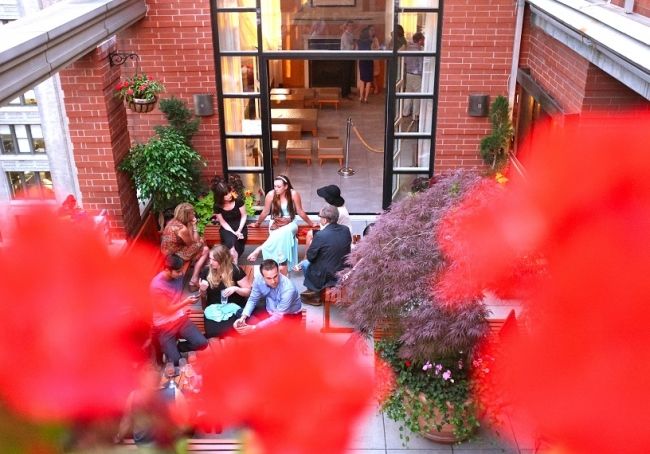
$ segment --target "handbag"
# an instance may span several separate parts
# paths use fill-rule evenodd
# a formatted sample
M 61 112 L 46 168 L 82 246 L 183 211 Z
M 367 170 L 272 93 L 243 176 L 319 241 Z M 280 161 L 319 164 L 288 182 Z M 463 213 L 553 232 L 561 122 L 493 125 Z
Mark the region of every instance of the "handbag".
M 270 227 L 270 230 L 275 230 L 287 225 L 292 221 L 290 218 L 284 217 L 277 217 L 273 219 L 273 222 Z

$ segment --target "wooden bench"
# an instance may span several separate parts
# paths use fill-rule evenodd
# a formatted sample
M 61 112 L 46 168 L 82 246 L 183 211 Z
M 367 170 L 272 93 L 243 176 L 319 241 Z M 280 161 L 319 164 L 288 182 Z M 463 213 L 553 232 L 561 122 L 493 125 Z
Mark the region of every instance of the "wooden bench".
M 318 110 L 311 108 L 275 108 L 271 110 L 271 120 L 272 124 L 291 124 L 300 125 L 303 132 L 310 131 L 313 137 L 317 136 L 318 128 L 317 124 L 318 120 Z
M 204 454 L 211 454 L 215 453 L 222 454 L 236 454 L 241 452 L 242 446 L 240 440 L 230 439 L 206 438 L 195 438 L 187 440 L 187 452 L 200 452 Z M 127 449 L 132 450 L 138 449 L 133 440 L 131 439 L 124 439 L 122 445 Z
M 272 139 L 278 141 L 278 148 L 282 147 L 283 148 L 285 147 L 288 140 L 300 140 L 302 136 L 302 128 L 300 124 L 293 124 L 275 123 L 271 125 L 272 133 Z
M 205 322 L 203 310 L 199 307 L 192 307 L 190 311 L 189 317 L 191 322 L 198 328 L 201 333 L 205 335 Z M 301 326 L 306 330 L 306 322 L 307 312 L 304 307 L 301 311 Z
M 331 326 L 330 317 L 331 306 L 335 305 L 344 300 L 345 296 L 344 288 L 330 287 L 322 290 L 320 296 L 321 300 L 323 303 L 323 325 L 321 329 L 321 333 L 350 333 L 354 332 L 354 328 L 350 327 L 337 327 Z
M 312 140 L 287 140 L 286 147 L 286 163 L 288 168 L 292 160 L 306 160 L 309 166 L 311 165 L 312 157 Z
M 317 102 L 319 106 L 319 110 L 323 104 L 333 104 L 338 111 L 338 107 L 341 102 L 341 87 L 320 87 L 316 88 Z
M 325 138 L 321 139 L 318 139 L 317 150 L 317 154 L 319 163 L 322 167 L 323 160 L 328 159 L 333 159 L 339 161 L 339 166 L 343 166 L 343 161 L 344 157 L 342 141 L 337 137 L 330 137 Z
M 268 225 L 264 225 L 257 227 L 250 224 L 247 227 L 248 232 L 246 244 L 252 244 L 259 245 L 264 243 L 268 239 L 269 235 Z M 221 242 L 219 231 L 219 225 L 208 224 L 205 228 L 204 233 L 204 238 L 208 246 L 211 247 Z M 306 225 L 299 225 L 297 235 L 298 243 L 304 245 L 306 242 L 307 232 L 310 230 L 316 229 L 317 227 L 312 228 Z

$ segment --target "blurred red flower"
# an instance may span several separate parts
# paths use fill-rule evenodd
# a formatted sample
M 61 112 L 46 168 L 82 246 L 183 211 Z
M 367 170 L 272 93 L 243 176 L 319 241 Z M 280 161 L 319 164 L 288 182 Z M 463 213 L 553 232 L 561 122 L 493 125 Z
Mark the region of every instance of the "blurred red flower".
M 529 177 L 526 182 L 512 175 L 505 196 L 463 223 L 466 260 L 471 266 L 471 273 L 464 275 L 471 287 L 480 283 L 501 281 L 508 276 L 513 262 L 526 253 L 538 253 L 546 259 L 549 277 L 527 301 L 531 327 L 504 341 L 495 365 L 499 394 L 513 404 L 513 412 L 539 437 L 570 452 L 644 452 L 650 444 L 650 417 L 646 407 L 650 394 L 647 384 L 650 380 L 650 305 L 650 282 L 647 277 L 650 264 L 650 165 L 647 135 L 650 125 L 649 114 L 633 114 L 623 117 L 566 119 L 562 127 L 549 123 L 536 130 L 536 140 L 525 153 L 530 159 L 524 163 Z
M 335 454 L 345 450 L 350 439 L 353 423 L 368 407 L 373 395 L 372 365 L 362 365 L 353 349 L 331 343 L 319 334 L 307 332 L 303 329 L 284 326 L 277 326 L 258 331 L 214 354 L 201 357 L 204 385 L 196 402 L 207 414 L 201 422 L 232 427 L 246 426 L 254 430 L 266 454 L 321 453 Z
M 145 255 L 136 251 L 128 257 L 110 254 L 103 238 L 85 223 L 78 225 L 60 220 L 46 207 L 38 207 L 21 217 L 20 227 L 2 249 L 0 256 L 0 308 L 5 328 L 0 331 L 0 398 L 24 415 L 39 420 L 58 420 L 99 416 L 121 410 L 128 394 L 136 384 L 132 366 L 144 359 L 143 344 L 146 339 L 150 318 L 148 303 L 149 266 Z

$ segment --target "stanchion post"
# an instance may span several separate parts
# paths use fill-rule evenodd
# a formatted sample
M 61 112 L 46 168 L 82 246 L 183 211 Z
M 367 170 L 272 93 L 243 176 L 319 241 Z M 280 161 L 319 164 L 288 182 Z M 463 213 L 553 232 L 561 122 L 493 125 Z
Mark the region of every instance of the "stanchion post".
M 348 116 L 346 130 L 345 155 L 345 159 L 344 166 L 338 170 L 338 174 L 342 176 L 346 177 L 354 175 L 355 171 L 349 167 L 349 152 L 350 136 L 352 124 L 352 119 Z

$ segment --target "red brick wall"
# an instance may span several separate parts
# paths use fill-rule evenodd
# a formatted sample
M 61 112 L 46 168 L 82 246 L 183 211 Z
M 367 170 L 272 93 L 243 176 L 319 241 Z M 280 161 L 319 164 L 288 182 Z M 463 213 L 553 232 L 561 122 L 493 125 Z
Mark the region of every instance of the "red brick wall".
M 522 42 L 522 53 L 519 66 L 530 68 L 532 78 L 551 96 L 556 100 L 566 113 L 576 113 L 581 111 L 585 88 L 586 78 L 590 63 L 578 54 L 558 41 L 549 36 L 540 29 L 532 25 L 530 21 L 529 10 L 524 21 L 524 34 Z
M 149 76 L 162 81 L 166 88 L 162 98 L 174 96 L 185 101 L 190 109 L 194 111 L 193 94 L 209 93 L 215 95 L 215 115 L 208 117 L 201 117 L 201 125 L 198 133 L 194 136 L 192 145 L 203 157 L 208 166 L 203 169 L 203 177 L 207 181 L 217 173 L 222 174 L 220 137 L 216 99 L 216 89 L 214 59 L 209 1 L 199 2 L 183 0 L 147 0 L 149 9 L 145 18 L 119 35 L 119 50 L 136 52 L 140 57 L 140 69 Z M 128 112 L 130 132 L 134 141 L 145 142 L 153 133 L 152 126 L 167 123 L 162 114 L 157 108 L 153 112 L 144 114 Z M 128 62 L 120 68 L 125 77 L 133 74 L 133 64 Z
M 113 88 L 119 78 L 119 71 L 110 67 L 107 56 L 111 48 L 110 44 L 106 44 L 73 63 L 59 73 L 64 94 L 64 99 L 80 189 L 82 196 L 80 201 L 85 209 L 91 211 L 108 210 L 111 230 L 113 237 L 123 237 L 125 231 L 131 235 L 139 224 L 140 216 L 134 189 L 128 176 L 115 170 L 116 165 L 126 154 L 130 146 L 129 136 L 126 126 L 126 116 L 122 104 L 113 96 Z
M 587 75 L 585 94 L 583 105 L 583 111 L 588 112 L 601 111 L 613 112 L 625 110 L 650 110 L 650 102 L 643 97 L 620 82 L 607 74 L 599 68 L 590 63 Z
M 633 12 L 650 18 L 650 0 L 635 0 L 633 10 Z M 622 8 L 625 2 L 624 0 L 611 0 L 611 4 L 618 6 Z
M 478 152 L 480 139 L 490 131 L 489 120 L 485 118 L 467 116 L 468 94 L 480 93 L 489 94 L 492 101 L 497 95 L 507 95 L 507 83 L 511 65 L 515 14 L 515 2 L 508 0 L 448 0 L 444 5 L 440 65 L 440 74 L 436 146 L 434 169 L 436 173 L 453 168 L 484 166 Z
M 529 18 L 531 12 L 527 11 L 523 36 L 520 66 L 530 68 L 531 77 L 551 96 L 556 100 L 566 113 L 574 113 L 600 111 L 616 111 L 643 108 L 648 109 L 647 100 L 615 79 L 563 44 L 546 34 L 540 29 L 532 25 Z

